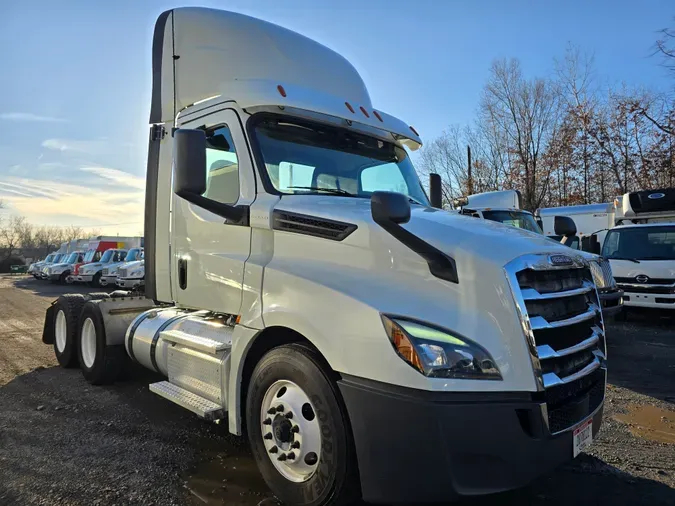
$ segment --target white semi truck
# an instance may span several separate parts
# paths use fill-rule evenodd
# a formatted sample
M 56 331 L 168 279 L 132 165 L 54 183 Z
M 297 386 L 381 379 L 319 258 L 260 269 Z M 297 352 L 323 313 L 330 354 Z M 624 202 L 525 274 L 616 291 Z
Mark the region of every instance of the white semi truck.
M 626 308 L 647 308 L 664 310 L 675 315 L 675 189 L 671 188 L 627 193 L 617 200 L 615 218 L 617 225 L 608 232 L 603 245 L 602 254 L 609 259 L 618 284 L 625 291 L 624 304 Z
M 131 248 L 126 254 L 123 260 L 107 264 L 101 269 L 101 276 L 99 284 L 104 287 L 110 285 L 115 285 L 118 277 L 119 269 L 127 267 L 128 264 L 135 264 L 143 258 L 143 249 L 139 247 L 140 248 Z M 126 275 L 126 269 L 123 271 Z
M 233 435 L 247 433 L 259 469 L 273 492 L 287 505 L 344 505 L 359 497 L 372 502 L 434 502 L 513 489 L 573 458 L 589 444 L 601 425 L 606 377 L 605 331 L 596 289 L 587 262 L 573 250 L 513 228 L 460 216 L 431 207 L 405 148 L 418 149 L 422 140 L 411 126 L 373 107 L 365 85 L 353 66 L 334 51 L 284 28 L 239 14 L 200 8 L 181 8 L 164 12 L 157 21 L 153 44 L 153 84 L 145 214 L 146 297 L 62 295 L 47 311 L 43 341 L 52 344 L 61 366 L 78 366 L 92 385 L 114 381 L 123 362 L 131 359 L 167 378 L 149 386 L 150 390 L 206 419 L 223 421 Z

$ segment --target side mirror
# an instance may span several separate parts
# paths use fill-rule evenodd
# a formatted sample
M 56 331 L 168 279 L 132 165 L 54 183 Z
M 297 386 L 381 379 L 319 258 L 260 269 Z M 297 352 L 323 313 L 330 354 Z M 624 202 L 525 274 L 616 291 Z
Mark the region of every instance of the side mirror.
M 567 238 L 575 236 L 577 232 L 577 229 L 574 220 L 566 216 L 554 216 L 554 231 L 556 235 L 563 236 Z
M 430 202 L 432 207 L 442 209 L 442 182 L 440 174 L 431 173 L 429 176 Z
M 204 130 L 179 129 L 174 132 L 174 178 L 173 187 L 174 193 L 183 196 L 187 194 L 198 195 L 202 195 L 206 190 L 206 136 Z
M 406 223 L 410 220 L 411 211 L 410 204 L 408 197 L 400 193 L 380 191 L 375 191 L 371 197 L 371 211 L 374 221 L 379 224 L 387 223 L 388 222 L 397 224 Z

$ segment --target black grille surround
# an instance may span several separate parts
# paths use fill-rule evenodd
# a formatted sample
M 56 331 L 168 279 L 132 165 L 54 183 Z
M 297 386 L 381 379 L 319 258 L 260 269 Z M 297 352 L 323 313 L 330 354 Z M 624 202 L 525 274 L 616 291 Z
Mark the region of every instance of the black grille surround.
M 606 378 L 605 339 L 601 308 L 592 274 L 587 264 L 579 257 L 572 266 L 563 268 L 550 265 L 546 255 L 528 255 L 512 261 L 505 268 L 519 312 L 525 324 L 525 337 L 528 342 L 535 374 L 538 379 L 540 391 L 536 396 L 545 402 L 549 433 L 555 434 L 568 430 L 594 414 L 603 402 Z
M 273 229 L 312 236 L 337 241 L 342 241 L 353 232 L 357 229 L 357 225 L 314 216 L 279 210 L 275 210 L 273 214 Z

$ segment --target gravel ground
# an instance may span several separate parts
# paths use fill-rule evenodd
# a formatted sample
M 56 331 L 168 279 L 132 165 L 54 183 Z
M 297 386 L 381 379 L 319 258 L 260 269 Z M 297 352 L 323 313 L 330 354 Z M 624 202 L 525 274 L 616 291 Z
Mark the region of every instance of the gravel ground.
M 106 387 L 89 387 L 79 371 L 57 368 L 51 347 L 40 343 L 44 311 L 54 297 L 67 289 L 26 278 L 0 277 L 0 505 L 48 504 L 79 505 L 161 505 L 222 504 L 230 506 L 267 506 L 276 504 L 258 473 L 244 440 L 229 435 L 225 427 L 203 422 L 190 413 L 148 392 L 147 384 L 158 379 L 148 372 L 136 369 L 129 380 Z M 660 321 L 652 316 L 608 327 L 610 375 L 603 428 L 589 453 L 521 490 L 469 502 L 476 505 L 596 505 L 675 504 L 675 321 Z

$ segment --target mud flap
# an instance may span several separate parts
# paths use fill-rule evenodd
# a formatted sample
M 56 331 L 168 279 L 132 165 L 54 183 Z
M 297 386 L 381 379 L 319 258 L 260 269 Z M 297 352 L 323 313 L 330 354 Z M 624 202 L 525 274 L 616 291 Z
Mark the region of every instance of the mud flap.
M 55 299 L 46 311 L 43 332 L 42 339 L 43 343 L 52 345 L 54 342 L 54 313 L 55 309 L 54 308 L 56 301 Z

